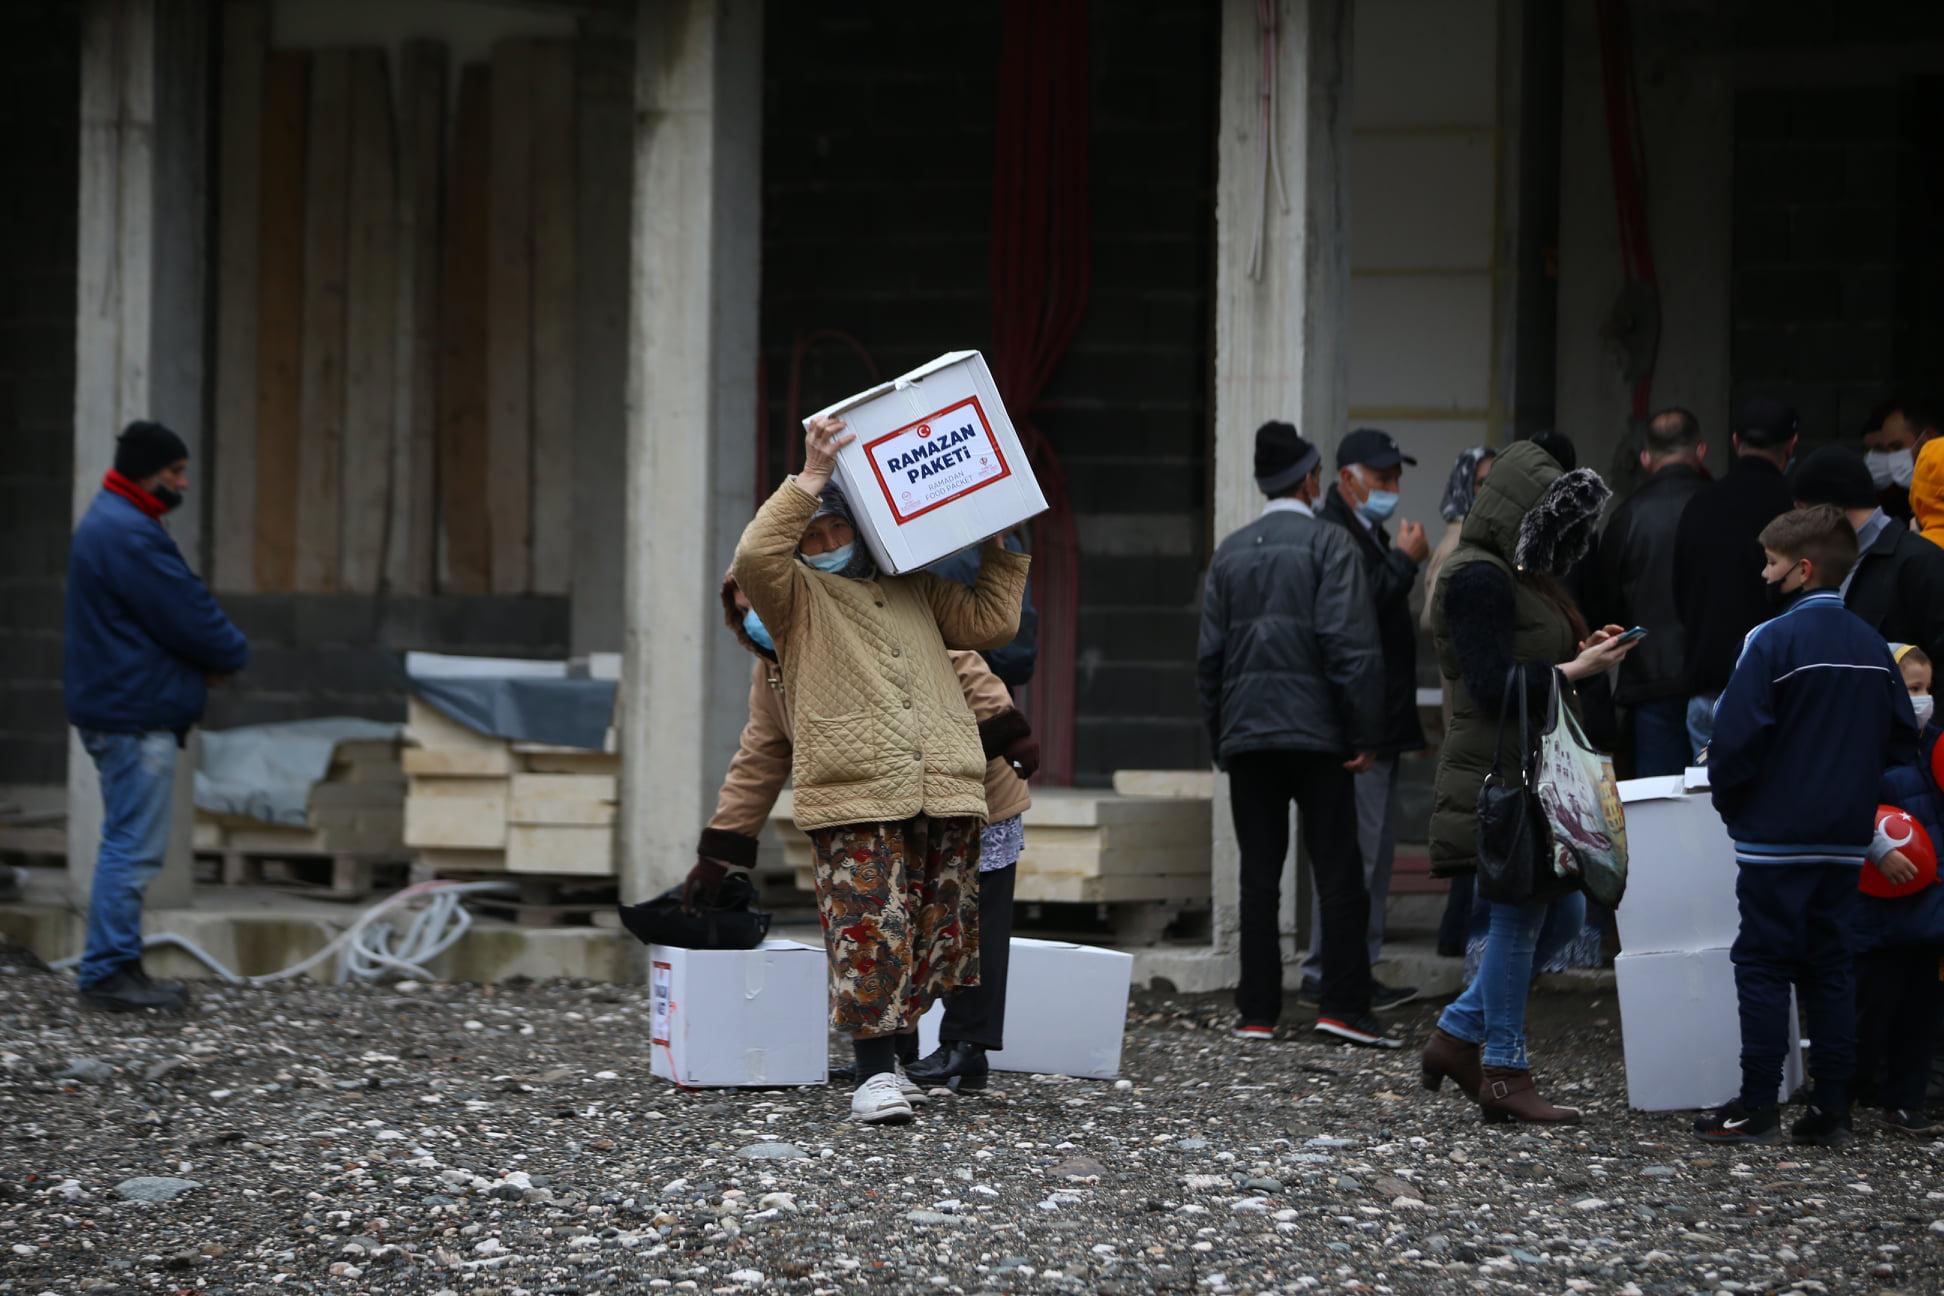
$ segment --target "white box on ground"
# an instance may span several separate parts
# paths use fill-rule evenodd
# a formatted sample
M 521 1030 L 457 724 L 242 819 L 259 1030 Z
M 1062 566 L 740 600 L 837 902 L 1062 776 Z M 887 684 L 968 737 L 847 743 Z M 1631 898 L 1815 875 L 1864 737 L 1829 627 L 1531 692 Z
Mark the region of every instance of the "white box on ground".
M 748 1087 L 810 1085 L 828 1082 L 828 1032 L 827 963 L 824 949 L 786 940 L 769 940 L 747 951 L 699 951 L 656 945 L 650 947 L 651 1074 L 683 1086 Z
M 1628 888 L 1615 914 L 1621 948 L 1631 954 L 1704 950 L 1730 947 L 1738 934 L 1739 918 L 1735 890 L 1738 871 L 1731 840 L 1707 792 L 1684 793 L 1681 775 L 1621 782 L 1620 791 L 1626 814 L 1629 855 Z
M 1004 1032 L 1006 1048 L 987 1054 L 991 1068 L 1003 1071 L 1107 1079 L 1118 1076 L 1133 964 L 1132 956 L 1118 951 L 1061 942 L 1014 937 L 1011 943 Z M 936 1047 L 945 1006 L 940 1002 L 920 1022 L 920 1049 L 926 1054 Z
M 811 417 L 841 417 L 857 440 L 838 456 L 837 479 L 850 502 L 864 540 L 880 567 L 894 573 L 909 573 L 1009 529 L 1046 510 L 1047 504 L 986 365 L 978 351 L 951 352 L 913 371 L 821 410 Z
M 1629 1106 L 1643 1112 L 1717 1108 L 1740 1092 L 1740 1026 L 1733 967 L 1726 947 L 1693 951 L 1619 955 L 1614 966 L 1620 1006 Z M 1785 1056 L 1780 1098 L 1785 1102 L 1805 1081 L 1800 1033 L 1792 998 L 1788 1050 Z

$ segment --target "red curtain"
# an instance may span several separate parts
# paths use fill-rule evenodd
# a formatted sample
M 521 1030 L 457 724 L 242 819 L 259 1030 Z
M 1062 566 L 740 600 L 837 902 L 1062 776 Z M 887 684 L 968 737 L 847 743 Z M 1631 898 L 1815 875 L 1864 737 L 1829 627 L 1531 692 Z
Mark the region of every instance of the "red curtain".
M 1090 88 L 1088 5 L 1084 0 L 1004 0 L 1000 55 L 990 272 L 994 376 L 1050 507 L 1032 527 L 1035 598 L 1040 617 L 1039 656 L 1035 679 L 1021 697 L 1042 742 L 1042 781 L 1059 784 L 1072 782 L 1077 653 L 1078 553 L 1066 475 L 1055 449 L 1034 424 L 1040 398 L 1069 348 L 1085 314 L 1090 278 Z

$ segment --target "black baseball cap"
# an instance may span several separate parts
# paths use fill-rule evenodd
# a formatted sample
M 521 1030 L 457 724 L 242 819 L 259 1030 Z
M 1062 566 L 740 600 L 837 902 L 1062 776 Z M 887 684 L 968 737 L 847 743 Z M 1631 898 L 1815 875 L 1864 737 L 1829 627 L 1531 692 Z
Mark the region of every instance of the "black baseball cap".
M 1389 433 L 1373 428 L 1358 428 L 1349 433 L 1337 446 L 1336 461 L 1339 468 L 1355 464 L 1376 469 L 1387 469 L 1403 465 L 1416 466 L 1418 461 L 1413 457 L 1404 454 L 1393 437 Z
M 1795 409 L 1784 401 L 1767 397 L 1756 397 L 1744 401 L 1736 408 L 1733 429 L 1741 440 L 1762 448 L 1780 447 L 1798 434 L 1799 424 Z

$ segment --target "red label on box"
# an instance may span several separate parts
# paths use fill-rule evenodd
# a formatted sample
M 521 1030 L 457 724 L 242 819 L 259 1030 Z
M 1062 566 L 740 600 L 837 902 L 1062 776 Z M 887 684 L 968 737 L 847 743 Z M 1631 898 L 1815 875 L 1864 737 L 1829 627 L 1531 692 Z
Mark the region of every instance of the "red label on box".
M 978 398 L 973 395 L 868 442 L 864 449 L 896 523 L 904 524 L 1010 476 L 1010 469 Z

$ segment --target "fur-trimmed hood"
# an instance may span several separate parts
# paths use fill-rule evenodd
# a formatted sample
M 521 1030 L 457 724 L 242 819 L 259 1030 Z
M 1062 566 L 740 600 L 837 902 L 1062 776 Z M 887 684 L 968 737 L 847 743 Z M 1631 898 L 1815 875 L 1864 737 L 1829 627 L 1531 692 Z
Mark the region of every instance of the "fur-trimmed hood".
M 1516 443 L 1498 454 L 1463 528 L 1461 540 L 1487 550 L 1514 568 L 1563 576 L 1586 555 L 1611 490 L 1591 468 L 1562 472 L 1556 460 L 1530 441 Z

